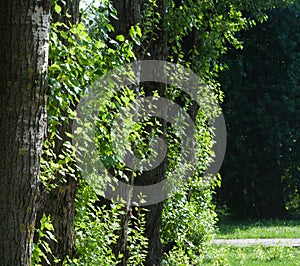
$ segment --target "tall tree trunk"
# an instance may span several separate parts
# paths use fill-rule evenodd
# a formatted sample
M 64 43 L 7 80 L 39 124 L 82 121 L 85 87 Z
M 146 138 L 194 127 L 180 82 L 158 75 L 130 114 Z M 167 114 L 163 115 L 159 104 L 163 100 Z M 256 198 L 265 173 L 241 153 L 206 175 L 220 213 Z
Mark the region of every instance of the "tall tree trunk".
M 0 156 L 0 181 L 0 264 L 5 266 L 16 265 L 31 265 L 32 242 L 36 215 L 36 200 L 38 192 L 38 185 L 41 152 L 46 123 L 45 111 L 46 91 L 46 78 L 48 58 L 48 43 L 50 0 L 1 0 L 0 5 L 0 102 Z
M 74 224 L 75 211 L 74 204 L 76 194 L 77 182 L 75 178 L 67 174 L 64 176 L 57 172 L 55 183 L 56 187 L 48 191 L 44 190 L 43 195 L 43 204 L 38 213 L 39 220 L 43 214 L 50 215 L 54 230 L 54 234 L 56 238 L 57 242 L 52 241 L 49 243 L 53 255 L 61 261 L 56 265 L 61 265 L 66 257 L 73 257 L 75 254 L 74 231 L 75 233 Z M 72 0 L 68 1 L 58 1 L 57 3 L 62 7 L 62 11 L 59 15 L 53 11 L 52 15 L 52 21 L 55 22 L 59 21 L 64 23 L 67 25 L 78 23 L 79 17 L 79 0 Z M 72 133 L 72 119 L 60 119 L 60 123 L 61 124 L 56 127 L 56 135 L 60 137 L 55 137 L 55 149 L 54 151 L 57 156 L 62 153 L 65 148 L 63 144 L 67 141 L 71 142 L 71 140 L 65 133 Z M 62 109 L 61 115 L 66 117 L 68 116 L 67 111 Z M 67 40 L 63 39 L 62 40 L 66 46 L 68 45 Z M 53 258 L 47 258 L 51 261 L 51 265 L 54 264 Z M 75 106 L 69 107 L 75 110 Z M 67 13 L 70 16 L 66 16 Z
M 163 252 L 160 239 L 161 235 L 160 236 L 162 221 L 163 201 L 158 203 L 147 206 L 146 219 L 146 235 L 149 242 L 148 247 L 148 251 L 145 266 L 161 266 Z M 157 3 L 154 12 L 160 13 L 161 17 L 159 23 L 154 30 L 155 39 L 147 41 L 152 43 L 147 52 L 146 50 L 148 56 L 142 55 L 144 59 L 154 60 L 167 61 L 168 57 L 167 33 L 165 31 L 163 25 L 166 11 L 165 0 L 157 1 Z M 158 183 L 166 178 L 166 172 L 168 164 L 166 158 L 164 158 L 160 165 L 153 169 L 144 173 L 137 178 L 136 185 L 148 185 Z M 145 84 L 145 91 L 149 90 L 150 96 L 155 89 L 159 93 L 160 97 L 165 97 L 166 84 L 156 84 L 152 88 L 151 84 Z M 163 134 L 162 138 L 166 138 L 167 124 L 163 119 L 159 119 L 161 124 L 161 130 Z
M 111 21 L 115 30 L 111 34 L 112 39 L 117 35 L 122 35 L 126 36 L 129 31 L 131 26 L 135 25 L 140 22 L 141 10 L 141 4 L 143 0 L 135 0 L 123 1 L 113 0 L 114 7 L 117 11 L 118 16 L 118 20 Z M 113 251 L 117 257 L 119 253 L 124 254 L 124 256 L 120 264 L 118 265 L 127 266 L 128 255 L 127 242 L 128 224 L 130 217 L 130 209 L 128 205 L 124 213 L 121 218 L 121 225 L 122 229 L 119 231 L 119 235 L 118 240 L 116 244 L 112 246 Z M 136 45 L 134 48 L 136 55 L 139 49 Z M 107 204 L 107 200 L 102 200 L 100 204 Z
M 145 234 L 148 239 L 148 252 L 145 264 L 146 266 L 161 265 L 162 255 L 162 248 L 160 240 L 160 234 L 162 219 L 163 201 L 146 207 L 146 230 Z M 153 35 L 156 38 L 152 40 L 147 40 L 140 46 L 149 47 L 146 56 L 140 47 L 135 47 L 135 52 L 137 59 L 146 59 L 167 61 L 167 35 L 162 26 L 163 21 L 166 10 L 165 5 L 165 0 L 160 1 L 157 1 L 157 5 L 155 8 L 155 12 L 159 12 L 161 15 L 160 25 L 157 26 Z M 116 35 L 121 34 L 125 36 L 128 34 L 130 27 L 139 23 L 143 12 L 143 9 L 148 1 L 142 0 L 121 1 L 115 0 L 113 2 L 118 14 L 119 20 L 113 23 Z M 136 178 L 135 185 L 148 185 L 157 183 L 163 180 L 165 177 L 167 163 L 165 159 L 158 167 L 152 170 L 145 172 L 140 176 Z M 123 230 L 120 237 L 126 238 L 126 233 L 129 216 L 127 215 L 123 220 Z M 161 97 L 163 97 L 164 95 L 165 84 L 160 85 L 156 84 L 154 90 L 158 90 Z M 122 244 L 119 251 L 126 253 L 126 239 L 120 239 Z M 143 84 L 147 93 L 151 94 L 151 84 Z M 166 126 L 162 120 L 163 127 L 162 130 L 166 131 Z M 126 261 L 125 259 L 121 265 L 126 265 Z

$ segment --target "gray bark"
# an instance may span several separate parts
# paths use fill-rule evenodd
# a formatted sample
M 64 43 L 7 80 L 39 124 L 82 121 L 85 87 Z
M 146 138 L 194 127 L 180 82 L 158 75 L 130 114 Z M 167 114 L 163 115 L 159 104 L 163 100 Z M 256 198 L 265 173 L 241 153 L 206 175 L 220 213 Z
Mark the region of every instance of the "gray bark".
M 48 43 L 50 0 L 39 1 L 35 0 L 1 0 L 0 5 L 0 102 L 0 199 L 0 264 L 5 266 L 18 265 L 31 265 L 32 242 L 36 215 L 36 200 L 38 192 L 38 186 L 40 158 L 46 123 L 45 109 L 46 95 L 46 80 L 48 56 Z

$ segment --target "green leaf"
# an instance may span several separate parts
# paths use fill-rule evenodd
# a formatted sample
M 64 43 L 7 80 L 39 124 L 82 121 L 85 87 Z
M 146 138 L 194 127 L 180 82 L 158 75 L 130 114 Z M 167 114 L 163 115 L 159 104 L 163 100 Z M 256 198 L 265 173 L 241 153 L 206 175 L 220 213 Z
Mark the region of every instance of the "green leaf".
M 59 71 L 60 70 L 60 66 L 59 65 L 54 63 L 54 65 L 53 63 L 50 67 L 49 65 L 49 69 L 48 67 L 49 71 L 51 71 L 55 72 L 56 70 Z
M 55 12 L 58 14 L 60 14 L 62 10 L 61 5 L 60 7 L 57 3 L 54 7 Z
M 118 41 L 124 42 L 125 41 L 125 37 L 122 35 L 117 35 L 116 38 Z

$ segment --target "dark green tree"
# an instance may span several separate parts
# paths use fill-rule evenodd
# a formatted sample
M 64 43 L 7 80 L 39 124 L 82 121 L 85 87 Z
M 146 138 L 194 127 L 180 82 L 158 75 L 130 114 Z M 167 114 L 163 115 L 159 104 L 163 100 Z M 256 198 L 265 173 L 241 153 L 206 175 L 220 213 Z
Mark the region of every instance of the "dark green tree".
M 239 51 L 232 50 L 224 59 L 230 69 L 221 75 L 220 81 L 226 96 L 223 107 L 228 131 L 228 146 L 222 170 L 223 181 L 220 193 L 221 202 L 226 204 L 235 215 L 245 217 L 251 216 L 263 218 L 278 217 L 285 217 L 287 204 L 291 200 L 295 200 L 299 191 L 299 174 L 300 154 L 299 150 L 300 100 L 300 45 L 299 2 L 288 8 L 278 9 L 268 12 L 269 20 L 242 34 L 241 38 L 244 43 L 244 49 Z M 295 202 L 294 206 L 299 206 L 299 202 Z

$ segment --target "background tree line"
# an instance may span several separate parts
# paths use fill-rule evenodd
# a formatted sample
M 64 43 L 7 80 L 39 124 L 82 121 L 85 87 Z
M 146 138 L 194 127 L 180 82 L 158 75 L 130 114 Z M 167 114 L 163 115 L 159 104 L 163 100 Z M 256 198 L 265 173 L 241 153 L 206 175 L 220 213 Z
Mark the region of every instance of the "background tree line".
M 226 98 L 223 104 L 223 111 L 227 122 L 228 138 L 227 151 L 222 170 L 223 181 L 218 196 L 221 204 L 225 204 L 233 214 L 240 217 L 273 218 L 283 218 L 299 209 L 299 178 L 300 152 L 299 147 L 300 97 L 300 63 L 299 59 L 300 43 L 299 3 L 295 3 L 292 7 L 272 10 L 267 13 L 269 18 L 266 23 L 260 24 L 248 31 L 240 34 L 239 39 L 243 41 L 243 50 L 237 51 L 233 49 L 222 59 L 228 66 L 228 70 L 221 73 L 220 80 Z

